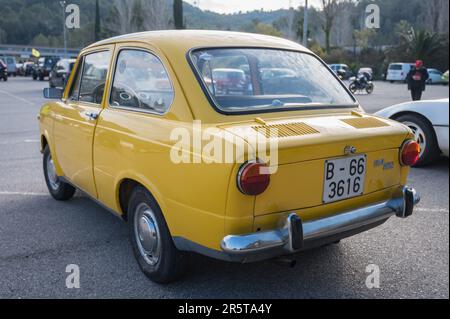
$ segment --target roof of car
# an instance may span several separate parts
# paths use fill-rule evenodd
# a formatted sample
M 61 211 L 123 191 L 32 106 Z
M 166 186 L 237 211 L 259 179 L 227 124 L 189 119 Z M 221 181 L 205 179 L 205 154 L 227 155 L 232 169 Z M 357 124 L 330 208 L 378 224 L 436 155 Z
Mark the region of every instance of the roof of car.
M 238 32 L 222 31 L 198 30 L 166 30 L 164 31 L 152 31 L 129 34 L 115 37 L 92 44 L 88 48 L 104 45 L 125 42 L 145 42 L 160 48 L 161 49 L 175 49 L 187 51 L 193 48 L 202 47 L 224 47 L 239 46 L 258 47 L 281 48 L 310 52 L 309 50 L 295 42 L 277 37 L 255 34 Z

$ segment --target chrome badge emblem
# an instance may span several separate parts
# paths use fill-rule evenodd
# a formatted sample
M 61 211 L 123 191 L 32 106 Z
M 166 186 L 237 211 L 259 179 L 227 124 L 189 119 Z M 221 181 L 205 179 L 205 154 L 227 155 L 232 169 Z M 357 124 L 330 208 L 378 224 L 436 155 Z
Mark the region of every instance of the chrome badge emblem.
M 357 150 L 355 147 L 351 146 L 346 146 L 344 149 L 344 154 L 348 155 L 355 154 L 356 154 Z

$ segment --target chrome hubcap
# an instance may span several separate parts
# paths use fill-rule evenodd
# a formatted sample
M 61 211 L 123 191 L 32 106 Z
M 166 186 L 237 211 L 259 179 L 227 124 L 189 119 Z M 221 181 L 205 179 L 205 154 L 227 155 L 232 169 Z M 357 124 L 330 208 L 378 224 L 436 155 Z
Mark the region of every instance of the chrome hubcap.
M 420 145 L 421 150 L 420 151 L 420 156 L 421 158 L 427 146 L 427 142 L 425 134 L 423 130 L 417 124 L 410 122 L 406 122 L 402 123 L 404 124 L 410 128 L 413 132 L 415 136 L 414 138 L 416 142 Z
M 46 165 L 47 171 L 47 175 L 51 189 L 56 191 L 60 187 L 60 183 L 59 178 L 56 173 L 56 170 L 51 155 L 49 155 L 47 159 Z
M 158 263 L 160 257 L 161 243 L 160 233 L 159 230 L 154 213 L 150 207 L 147 204 L 143 203 L 137 207 L 135 217 L 134 229 L 137 243 L 139 251 L 142 256 L 147 263 L 153 266 Z

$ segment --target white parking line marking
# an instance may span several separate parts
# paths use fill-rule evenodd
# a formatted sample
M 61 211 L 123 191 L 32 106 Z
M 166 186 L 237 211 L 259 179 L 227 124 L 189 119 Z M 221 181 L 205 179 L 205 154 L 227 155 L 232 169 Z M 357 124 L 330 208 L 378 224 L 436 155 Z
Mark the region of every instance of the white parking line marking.
M 35 106 L 35 103 L 32 102 L 21 97 L 16 95 L 3 90 L 0 90 L 0 92 L 11 97 L 16 99 L 29 105 L 34 106 Z
M 0 195 L 9 196 L 49 196 L 49 194 L 47 193 L 43 193 L 25 192 L 16 192 L 4 191 L 0 191 Z
M 14 144 L 31 143 L 40 143 L 40 141 L 39 140 L 27 139 L 28 140 L 20 141 L 4 141 L 0 142 L 0 145 L 9 145 Z

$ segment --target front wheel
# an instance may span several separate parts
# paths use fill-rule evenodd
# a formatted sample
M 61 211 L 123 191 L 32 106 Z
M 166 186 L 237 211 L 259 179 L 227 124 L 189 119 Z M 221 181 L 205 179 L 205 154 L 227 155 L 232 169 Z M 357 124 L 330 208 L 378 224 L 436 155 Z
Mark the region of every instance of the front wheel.
M 421 150 L 419 160 L 415 166 L 416 167 L 422 167 L 431 164 L 439 158 L 441 152 L 439 148 L 436 135 L 433 128 L 426 120 L 421 117 L 417 115 L 411 114 L 405 114 L 395 119 L 400 122 L 401 122 L 407 126 L 412 130 L 415 135 L 415 140 L 419 143 Z
M 349 87 L 349 89 L 354 95 L 357 91 L 357 87 L 355 83 L 351 83 Z
M 160 208 L 156 201 L 146 189 L 138 185 L 133 191 L 128 206 L 129 235 L 135 256 L 141 269 L 148 278 L 157 283 L 164 284 L 172 282 L 179 278 L 184 269 L 184 262 L 185 258 L 184 254 L 177 249 L 174 244 L 169 230 Z
M 43 166 L 45 179 L 48 189 L 50 193 L 53 198 L 59 201 L 66 201 L 72 198 L 76 190 L 74 187 L 67 183 L 63 182 L 57 174 L 51 154 L 48 146 L 47 145 L 44 151 L 43 162 Z
M 373 83 L 369 83 L 366 88 L 366 91 L 368 94 L 372 94 L 374 90 L 374 86 Z

